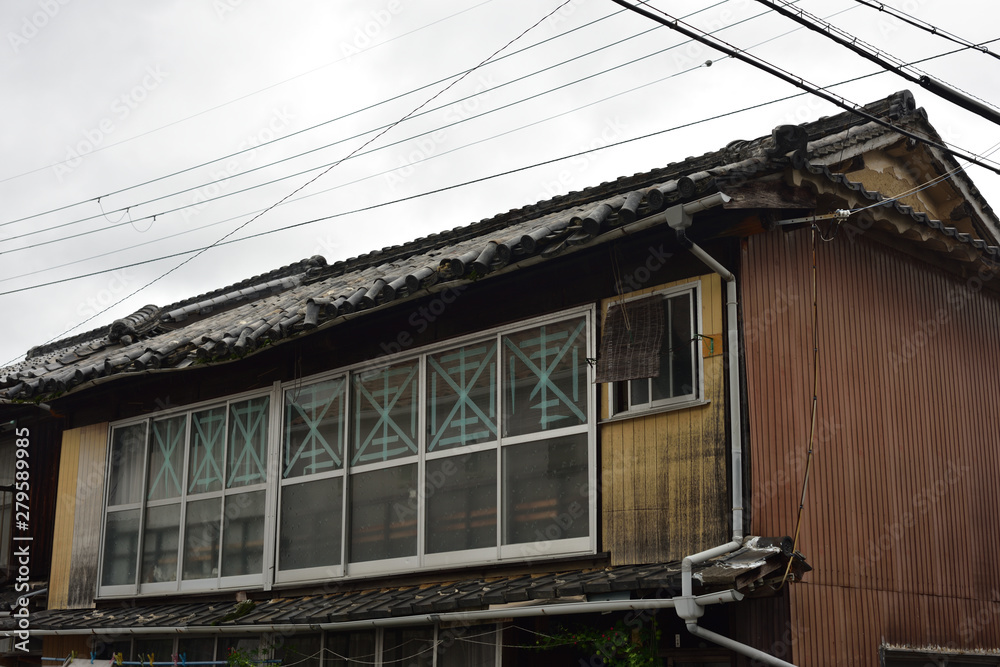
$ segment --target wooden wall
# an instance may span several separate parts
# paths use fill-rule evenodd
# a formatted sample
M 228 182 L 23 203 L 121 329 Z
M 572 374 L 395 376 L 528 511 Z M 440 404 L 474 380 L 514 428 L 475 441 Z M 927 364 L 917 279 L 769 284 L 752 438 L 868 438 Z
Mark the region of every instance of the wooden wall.
M 726 542 L 728 538 L 730 502 L 728 482 L 724 366 L 721 344 L 712 348 L 705 344 L 704 372 L 706 405 L 674 410 L 630 419 L 606 422 L 600 426 L 602 549 L 611 553 L 612 564 L 666 562 Z M 702 333 L 721 341 L 723 328 L 721 281 L 716 275 L 702 276 Z M 608 387 L 602 391 L 602 416 L 608 416 Z M 645 294 L 665 286 L 659 286 L 634 293 Z M 608 307 L 606 300 L 602 305 L 602 313 Z
M 55 521 L 48 607 L 56 609 L 93 607 L 96 587 L 108 430 L 106 422 L 63 432 L 62 457 L 57 490 L 58 502 Z
M 797 665 L 876 665 L 880 643 L 1000 648 L 1000 396 L 1000 301 L 976 279 L 962 280 L 862 235 L 842 234 L 829 244 L 817 240 L 819 382 L 817 436 L 798 548 L 815 569 L 789 591 Z M 743 248 L 742 295 L 748 392 L 751 476 L 751 535 L 792 535 L 804 471 L 810 423 L 813 342 L 810 231 L 768 233 L 748 238 Z

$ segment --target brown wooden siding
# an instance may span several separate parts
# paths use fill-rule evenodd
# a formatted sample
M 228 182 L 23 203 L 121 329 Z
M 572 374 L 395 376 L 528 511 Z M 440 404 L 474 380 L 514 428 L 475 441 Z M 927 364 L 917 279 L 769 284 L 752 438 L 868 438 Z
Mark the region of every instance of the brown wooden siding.
M 729 491 L 726 455 L 725 390 L 723 355 L 717 344 L 713 349 L 706 345 L 704 362 L 705 396 L 709 404 L 605 423 L 600 427 L 602 496 L 602 550 L 610 552 L 613 565 L 679 560 L 686 555 L 726 542 L 728 534 Z M 716 275 L 702 276 L 702 333 L 719 341 L 723 328 L 720 280 Z M 605 417 L 609 414 L 608 389 L 604 387 L 601 412 Z M 649 293 L 665 286 L 660 286 L 634 293 Z
M 66 431 L 63 436 L 63 465 L 59 473 L 58 492 L 59 499 L 55 523 L 53 543 L 54 549 L 49 598 L 49 608 L 85 608 L 94 606 L 103 502 L 103 492 L 108 426 L 104 423 Z
M 1000 472 L 1000 302 L 992 293 L 864 237 L 842 233 L 833 243 L 817 242 L 819 333 L 818 435 L 798 547 L 815 569 L 791 589 L 791 612 L 797 641 L 794 659 L 799 665 L 876 664 L 879 643 L 993 648 L 1000 646 L 1000 613 L 980 616 L 1000 599 L 1000 541 L 1000 495 L 996 481 Z M 751 534 L 793 535 L 809 432 L 812 379 L 811 250 L 808 230 L 752 236 L 744 244 L 742 292 L 747 374 L 751 476 Z

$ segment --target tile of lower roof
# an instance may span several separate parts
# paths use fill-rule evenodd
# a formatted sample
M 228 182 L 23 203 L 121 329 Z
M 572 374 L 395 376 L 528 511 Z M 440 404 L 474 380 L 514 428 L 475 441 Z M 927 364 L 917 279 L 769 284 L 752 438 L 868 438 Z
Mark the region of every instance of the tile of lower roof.
M 233 603 L 192 603 L 117 607 L 81 610 L 53 610 L 37 612 L 33 617 L 33 627 L 44 629 L 135 627 L 157 628 L 289 624 L 311 625 L 352 620 L 365 620 L 486 608 L 496 605 L 624 590 L 668 598 L 679 586 L 679 563 L 664 564 L 624 566 L 610 568 L 539 575 L 520 575 L 507 578 L 477 579 L 423 586 L 407 586 L 294 598 L 279 598 L 258 602 L 255 608 L 245 615 L 226 622 L 219 621 L 235 608 Z M 721 585 L 732 585 L 737 577 L 758 567 L 761 562 L 790 555 L 790 539 L 771 540 L 748 538 L 748 546 L 699 568 L 700 578 Z

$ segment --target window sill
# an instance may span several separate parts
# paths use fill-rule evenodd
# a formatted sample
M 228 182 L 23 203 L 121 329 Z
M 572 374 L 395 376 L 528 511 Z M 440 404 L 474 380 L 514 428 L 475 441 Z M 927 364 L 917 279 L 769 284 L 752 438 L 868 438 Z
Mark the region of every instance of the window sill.
M 598 425 L 611 423 L 669 412 L 708 405 L 712 402 L 705 399 L 696 399 L 667 405 L 657 406 L 645 409 L 627 411 L 618 413 L 608 418 L 598 421 Z

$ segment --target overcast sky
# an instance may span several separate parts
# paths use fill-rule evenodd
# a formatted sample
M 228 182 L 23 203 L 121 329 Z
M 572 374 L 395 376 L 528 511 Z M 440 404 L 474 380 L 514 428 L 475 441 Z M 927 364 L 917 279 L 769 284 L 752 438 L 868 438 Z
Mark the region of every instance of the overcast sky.
M 107 324 L 148 304 L 163 306 L 317 254 L 334 261 L 472 222 L 524 205 L 720 148 L 734 139 L 753 139 L 781 123 L 809 121 L 840 110 L 808 94 L 766 105 L 801 91 L 604 0 L 573 0 L 500 53 L 508 57 L 478 69 L 346 161 L 322 173 L 439 92 L 556 8 L 563 0 L 379 0 L 361 1 L 217 0 L 138 2 L 95 0 L 4 0 L 2 9 L 0 152 L 0 364 L 23 357 L 31 346 Z M 878 67 L 750 0 L 654 0 L 651 4 L 704 30 L 726 29 L 717 36 L 823 87 L 877 71 Z M 797 5 L 907 63 L 960 48 L 853 0 L 803 0 Z M 894 74 L 884 73 L 833 89 L 858 105 L 909 87 L 947 142 L 981 155 L 1000 141 L 1000 127 L 935 97 Z M 1000 7 L 995 0 L 888 0 L 884 3 L 974 43 L 1000 38 Z M 989 103 L 1000 105 L 1000 59 L 967 50 L 920 64 L 922 70 Z M 435 194 L 423 193 L 681 126 L 649 138 Z M 993 206 L 1000 205 L 1000 177 L 977 166 L 968 171 Z M 321 218 L 328 219 L 213 248 L 178 268 L 198 248 Z M 159 261 L 23 291 L 16 290 L 167 256 Z M 706 118 L 764 104 L 756 109 L 701 123 Z

